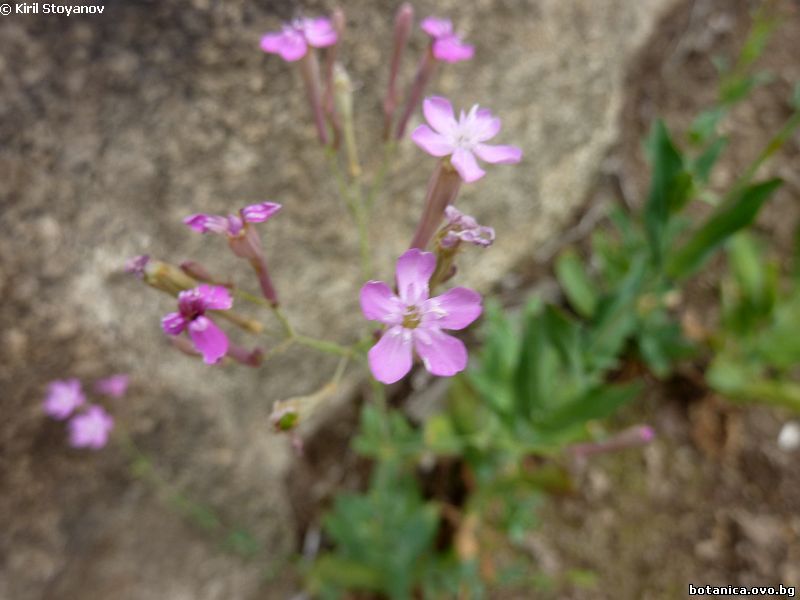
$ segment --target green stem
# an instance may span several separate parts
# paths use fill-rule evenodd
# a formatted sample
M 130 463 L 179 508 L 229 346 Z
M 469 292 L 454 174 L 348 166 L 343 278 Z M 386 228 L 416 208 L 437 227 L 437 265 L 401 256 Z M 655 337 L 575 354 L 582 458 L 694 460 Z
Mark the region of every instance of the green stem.
M 326 353 L 333 354 L 341 356 L 350 357 L 354 355 L 354 348 L 343 346 L 337 343 L 319 339 L 295 333 L 292 339 L 297 343 Z
M 355 180 L 349 185 L 341 171 L 334 152 L 328 152 L 327 154 L 332 172 L 337 183 L 338 193 L 344 201 L 356 224 L 358 238 L 362 277 L 366 280 L 371 279 L 372 267 L 371 249 L 369 242 L 369 214 L 365 206 L 359 181 Z

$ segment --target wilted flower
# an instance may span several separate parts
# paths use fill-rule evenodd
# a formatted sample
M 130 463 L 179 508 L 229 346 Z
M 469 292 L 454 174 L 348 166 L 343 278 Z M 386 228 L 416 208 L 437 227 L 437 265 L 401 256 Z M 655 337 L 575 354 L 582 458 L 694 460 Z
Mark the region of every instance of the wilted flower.
M 206 233 L 210 232 L 225 235 L 231 240 L 237 240 L 244 239 L 248 230 L 248 223 L 254 223 L 265 222 L 277 213 L 283 207 L 279 204 L 270 202 L 265 202 L 247 206 L 241 209 L 238 215 L 230 214 L 226 216 L 205 214 L 203 213 L 191 215 L 184 219 L 184 223 L 192 229 L 200 233 Z M 250 254 L 244 249 L 244 253 L 239 255 L 249 258 Z M 236 253 L 237 245 L 231 244 Z
M 442 19 L 434 17 L 427 17 L 421 23 L 421 27 L 432 39 L 432 53 L 437 60 L 453 63 L 471 59 L 474 54 L 474 46 L 464 43 L 461 39 L 453 30 L 452 22 L 448 19 Z
M 226 335 L 205 313 L 209 310 L 226 310 L 231 308 L 233 302 L 229 292 L 226 288 L 219 286 L 201 285 L 196 288 L 181 292 L 178 296 L 179 312 L 173 312 L 162 318 L 162 329 L 169 335 L 178 335 L 186 329 L 195 347 L 203 356 L 205 363 L 212 364 L 217 362 L 226 354 L 228 347 L 228 339 Z
M 501 129 L 501 120 L 493 116 L 489 109 L 480 109 L 476 103 L 467 114 L 462 110 L 457 121 L 451 102 L 444 97 L 429 97 L 423 101 L 423 113 L 430 126 L 424 124 L 417 127 L 412 134 L 412 140 L 423 150 L 436 157 L 450 156 L 450 162 L 465 182 L 473 182 L 483 177 L 485 173 L 478 165 L 475 156 L 487 162 L 510 164 L 517 163 L 521 160 L 522 152 L 519 147 L 503 145 L 488 145 L 484 143 L 495 136 Z
M 126 374 L 116 374 L 105 378 L 101 379 L 96 382 L 94 388 L 96 392 L 115 398 L 121 398 L 126 393 L 129 382 L 129 376 Z
M 101 407 L 97 405 L 89 406 L 87 411 L 72 418 L 68 424 L 70 446 L 77 448 L 84 448 L 99 449 L 105 446 L 114 424 L 113 418 Z
M 455 247 L 461 242 L 469 243 L 481 247 L 488 247 L 494 242 L 495 236 L 495 232 L 492 227 L 484 226 L 478 224 L 474 217 L 464 214 L 452 205 L 445 208 L 445 216 L 447 223 L 442 231 L 442 236 L 439 243 L 442 247 L 450 249 Z
M 337 42 L 337 33 L 330 20 L 326 18 L 301 18 L 283 24 L 281 32 L 268 33 L 262 36 L 260 45 L 262 50 L 267 53 L 278 54 L 285 60 L 291 62 L 297 61 L 306 55 L 309 46 L 320 48 L 331 46 Z
M 192 229 L 201 233 L 210 232 L 225 235 L 232 251 L 238 256 L 249 260 L 257 274 L 264 297 L 274 305 L 278 304 L 277 294 L 270 278 L 259 235 L 249 224 L 265 222 L 281 210 L 282 206 L 276 203 L 264 202 L 247 206 L 241 209 L 238 214 L 230 214 L 226 216 L 205 214 L 195 214 L 185 218 L 184 223 Z
M 145 270 L 151 258 L 147 255 L 139 255 L 128 260 L 125 264 L 124 268 L 125 272 L 133 274 L 141 279 L 145 278 Z
M 415 248 L 405 252 L 397 261 L 396 277 L 398 293 L 394 294 L 386 282 L 370 281 L 363 286 L 360 297 L 362 311 L 367 319 L 379 321 L 389 326 L 378 342 L 369 352 L 369 362 L 371 370 L 376 379 L 387 384 L 397 382 L 411 370 L 413 350 L 421 359 L 426 369 L 436 376 L 451 376 L 465 369 L 468 358 L 465 346 L 459 339 L 443 333 L 441 329 L 460 330 L 472 323 L 482 312 L 481 297 L 477 292 L 461 287 L 452 288 L 440 296 L 429 298 L 429 281 L 436 267 L 435 255 Z
M 48 387 L 48 392 L 43 405 L 43 409 L 46 414 L 51 417 L 58 420 L 63 420 L 69 417 L 75 410 L 78 407 L 84 403 L 86 399 L 80 382 L 77 378 L 65 380 L 57 380 L 50 383 Z

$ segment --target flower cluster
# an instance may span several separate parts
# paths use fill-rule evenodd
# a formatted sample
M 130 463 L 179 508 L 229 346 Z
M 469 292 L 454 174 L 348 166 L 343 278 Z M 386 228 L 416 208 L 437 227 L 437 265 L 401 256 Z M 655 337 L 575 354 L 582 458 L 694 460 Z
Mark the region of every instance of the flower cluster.
M 76 448 L 100 449 L 106 445 L 115 422 L 110 414 L 99 404 L 88 404 L 81 382 L 75 378 L 64 380 L 57 380 L 50 383 L 43 405 L 43 410 L 46 415 L 56 420 L 66 421 L 69 434 L 69 444 Z M 117 374 L 97 381 L 94 387 L 96 393 L 118 399 L 126 393 L 129 381 L 128 375 Z
M 420 105 L 426 122 L 416 127 L 410 137 L 417 146 L 438 159 L 428 186 L 425 205 L 409 249 L 397 261 L 395 290 L 382 281 L 370 280 L 361 289 L 360 300 L 364 316 L 385 326 L 367 357 L 373 376 L 383 383 L 395 383 L 409 372 L 416 356 L 434 376 L 452 376 L 466 368 L 468 357 L 463 341 L 444 332 L 463 329 L 475 321 L 482 313 L 482 298 L 477 292 L 457 286 L 435 296 L 435 289 L 453 278 L 461 245 L 491 246 L 496 232 L 454 207 L 461 185 L 476 182 L 487 174 L 477 161 L 493 164 L 516 164 L 523 156 L 517 146 L 489 144 L 501 130 L 501 120 L 477 104 L 457 114 L 447 97 L 422 97 L 437 64 L 462 62 L 473 58 L 476 49 L 460 37 L 449 19 L 428 16 L 419 25 L 430 41 L 420 58 L 417 73 L 409 85 L 403 109 L 395 123 L 400 66 L 415 19 L 412 6 L 404 2 L 396 13 L 388 84 L 384 104 L 385 159 L 390 162 L 396 140 L 403 138 L 408 121 Z M 372 261 L 369 246 L 369 210 L 383 179 L 375 177 L 376 187 L 365 194 L 354 131 L 352 87 L 337 54 L 345 28 L 345 15 L 338 9 L 329 17 L 296 19 L 261 37 L 261 49 L 299 66 L 321 143 L 329 147 L 332 166 L 341 194 L 357 223 L 364 280 L 371 279 Z M 218 316 L 254 334 L 263 331 L 260 323 L 232 312 L 233 296 L 263 303 L 227 279 L 220 279 L 194 260 L 183 261 L 178 268 L 142 255 L 131 260 L 125 268 L 151 286 L 177 297 L 177 310 L 164 316 L 160 325 L 176 347 L 189 354 L 201 356 L 206 364 L 216 364 L 226 357 L 257 367 L 265 354 L 258 348 L 249 351 L 235 345 L 217 322 Z M 280 307 L 256 224 L 268 221 L 282 209 L 280 203 L 260 202 L 226 215 L 199 213 L 187 216 L 183 223 L 197 233 L 223 235 L 234 255 L 248 261 L 256 273 L 264 299 L 282 326 L 285 337 L 270 354 L 297 343 L 350 358 L 361 349 L 359 344 L 345 347 L 297 333 Z M 351 182 L 340 169 L 339 148 L 345 148 Z M 325 65 L 321 70 L 317 55 L 324 49 Z

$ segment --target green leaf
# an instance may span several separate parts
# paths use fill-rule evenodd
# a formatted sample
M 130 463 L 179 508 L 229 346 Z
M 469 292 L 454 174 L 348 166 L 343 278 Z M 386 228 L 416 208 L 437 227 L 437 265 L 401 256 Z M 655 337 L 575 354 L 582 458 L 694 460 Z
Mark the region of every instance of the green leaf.
M 546 401 L 545 391 L 546 373 L 545 351 L 546 343 L 545 331 L 540 312 L 532 312 L 527 315 L 519 359 L 513 376 L 517 412 L 530 418 L 537 409 L 542 407 Z
M 726 112 L 723 107 L 717 106 L 702 112 L 695 118 L 690 127 L 689 132 L 689 137 L 691 142 L 698 145 L 703 145 L 710 139 L 716 135 L 717 128 L 720 121 Z
M 667 266 L 667 273 L 674 278 L 682 278 L 692 274 L 732 235 L 747 226 L 754 220 L 763 204 L 782 183 L 778 178 L 747 187 L 734 196 L 732 201 L 720 206 L 705 223 L 671 258 Z
M 696 179 L 704 184 L 708 183 L 711 171 L 716 163 L 719 157 L 726 147 L 729 139 L 725 137 L 718 137 L 693 161 L 693 169 Z
M 728 255 L 732 272 L 740 288 L 745 300 L 754 305 L 759 305 L 763 301 L 765 293 L 764 258 L 759 250 L 754 238 L 744 231 L 732 237 L 728 250 Z
M 549 304 L 544 311 L 544 324 L 550 344 L 556 349 L 563 364 L 568 367 L 570 376 L 579 387 L 585 384 L 586 375 L 583 351 L 583 339 L 581 325 L 558 308 Z
M 577 313 L 586 318 L 591 318 L 594 314 L 598 300 L 592 283 L 585 269 L 582 261 L 574 250 L 566 250 L 559 255 L 555 265 L 555 272 L 568 300 Z
M 599 307 L 597 316 L 588 336 L 586 356 L 590 358 L 594 369 L 601 372 L 615 366 L 627 340 L 635 329 L 636 323 L 636 314 L 635 307 L 636 299 L 641 290 L 647 270 L 646 256 L 639 255 L 634 260 L 624 278 L 616 288 L 614 295 L 604 300 Z
M 540 427 L 550 430 L 563 430 L 583 424 L 590 420 L 608 417 L 625 404 L 632 400 L 641 390 L 641 384 L 629 384 L 626 385 L 603 386 L 590 391 L 571 403 L 553 412 L 538 423 Z
M 683 159 L 673 143 L 663 122 L 659 119 L 654 125 L 647 144 L 649 157 L 652 164 L 652 176 L 648 198 L 644 210 L 644 220 L 652 255 L 657 265 L 661 263 L 663 251 L 663 236 L 670 214 L 671 205 L 682 205 L 685 201 L 677 192 L 688 195 L 688 188 L 683 180 L 676 185 L 676 181 L 679 177 L 683 178 Z

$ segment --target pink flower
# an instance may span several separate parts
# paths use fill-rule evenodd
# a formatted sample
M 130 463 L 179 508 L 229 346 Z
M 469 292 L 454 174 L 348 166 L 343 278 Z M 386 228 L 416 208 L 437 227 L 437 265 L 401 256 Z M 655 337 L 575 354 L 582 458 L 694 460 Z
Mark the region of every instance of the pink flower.
M 204 284 L 193 289 L 180 292 L 178 296 L 179 312 L 173 312 L 162 318 L 162 328 L 167 335 L 177 336 L 186 329 L 196 349 L 203 355 L 204 361 L 208 364 L 213 364 L 219 361 L 227 352 L 229 343 L 226 335 L 205 313 L 209 310 L 226 310 L 232 307 L 232 299 L 228 290 L 220 286 L 213 286 Z
M 239 238 L 245 235 L 247 228 L 247 223 L 254 223 L 265 222 L 277 213 L 283 207 L 279 204 L 270 202 L 264 202 L 247 206 L 241 209 L 238 215 L 230 214 L 226 216 L 212 215 L 203 213 L 191 215 L 184 219 L 184 223 L 192 229 L 200 233 L 213 233 L 226 235 L 230 238 Z
M 79 380 L 74 378 L 66 380 L 57 380 L 50 383 L 48 387 L 48 392 L 42 408 L 46 414 L 51 417 L 58 420 L 63 420 L 69 417 L 75 410 L 78 407 L 84 403 L 86 399 Z
M 452 22 L 448 19 L 441 19 L 434 17 L 428 17 L 421 22 L 421 27 L 432 39 L 432 51 L 435 58 L 442 61 L 453 63 L 471 59 L 474 54 L 474 46 L 464 43 L 458 35 L 453 32 Z
M 501 120 L 493 116 L 489 109 L 481 109 L 475 104 L 468 113 L 461 112 L 457 121 L 450 100 L 442 97 L 429 97 L 423 101 L 423 113 L 430 126 L 423 124 L 416 128 L 412 134 L 412 140 L 423 150 L 436 157 L 450 156 L 450 162 L 465 182 L 473 182 L 484 176 L 485 172 L 477 164 L 476 157 L 490 163 L 514 164 L 521 160 L 522 152 L 519 147 L 502 145 L 488 145 L 484 143 L 495 136 L 501 129 Z
M 96 392 L 115 398 L 121 398 L 126 393 L 129 382 L 129 376 L 126 374 L 116 374 L 106 378 L 98 380 L 95 384 L 94 388 Z
M 281 32 L 267 33 L 261 39 L 261 49 L 265 52 L 279 55 L 285 60 L 291 62 L 297 61 L 307 54 L 308 46 L 320 48 L 331 46 L 337 42 L 337 33 L 330 20 L 326 18 L 301 18 L 283 24 Z
M 99 449 L 105 446 L 114 424 L 113 418 L 100 406 L 93 405 L 85 412 L 72 418 L 68 425 L 70 445 L 76 448 L 86 448 Z
M 461 213 L 458 209 L 450 204 L 445 210 L 445 216 L 447 223 L 443 229 L 443 234 L 440 241 L 440 245 L 445 248 L 453 248 L 462 242 L 469 243 L 482 247 L 487 247 L 491 245 L 495 238 L 495 230 L 491 227 L 479 225 L 477 221 L 473 217 Z
M 360 296 L 362 311 L 366 318 L 384 323 L 389 327 L 368 354 L 371 371 L 376 379 L 387 384 L 396 382 L 408 373 L 412 365 L 412 351 L 416 351 L 428 371 L 437 376 L 451 376 L 463 370 L 467 366 L 468 356 L 465 346 L 459 339 L 443 333 L 441 329 L 460 330 L 472 323 L 482 312 L 481 297 L 478 293 L 463 287 L 453 288 L 439 296 L 430 299 L 428 283 L 437 265 L 434 254 L 414 248 L 405 252 L 397 261 L 396 276 L 398 293 L 394 294 L 386 282 L 370 281 L 363 286 Z

